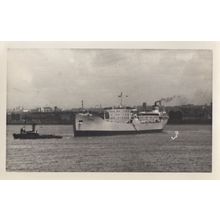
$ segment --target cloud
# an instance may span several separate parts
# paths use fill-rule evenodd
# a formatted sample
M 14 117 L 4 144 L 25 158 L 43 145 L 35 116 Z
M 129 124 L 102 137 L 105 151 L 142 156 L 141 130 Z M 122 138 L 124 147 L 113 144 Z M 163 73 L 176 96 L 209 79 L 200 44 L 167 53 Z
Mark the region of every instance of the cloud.
M 106 106 L 118 104 L 117 95 L 122 91 L 128 95 L 127 103 L 130 105 L 139 104 L 143 102 L 152 103 L 158 99 L 175 95 L 182 95 L 188 100 L 198 104 L 209 101 L 212 87 L 212 54 L 210 50 L 141 50 L 135 49 L 133 50 L 99 49 L 15 49 L 10 49 L 8 53 L 8 106 L 11 107 L 21 105 L 28 107 L 50 105 L 68 108 L 80 106 L 82 98 L 87 106 L 94 106 L 98 104 Z M 205 94 L 203 99 L 198 94 L 202 92 Z

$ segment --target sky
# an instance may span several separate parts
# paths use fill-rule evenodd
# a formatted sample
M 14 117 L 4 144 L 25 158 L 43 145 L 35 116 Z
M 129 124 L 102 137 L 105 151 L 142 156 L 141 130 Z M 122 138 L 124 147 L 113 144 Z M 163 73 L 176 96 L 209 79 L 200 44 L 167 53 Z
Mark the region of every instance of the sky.
M 17 106 L 22 106 L 26 108 L 42 107 L 46 106 L 66 108 L 80 107 L 83 99 L 85 107 L 96 107 L 100 105 L 104 107 L 118 105 L 120 101 L 118 97 L 122 91 L 125 96 L 123 100 L 124 104 L 129 106 L 140 105 L 144 102 L 150 105 L 156 100 L 163 98 L 176 96 L 168 105 L 191 104 L 209 104 L 212 99 L 212 50 L 159 50 L 137 49 L 9 49 L 7 63 L 7 102 L 8 108 L 13 108 Z

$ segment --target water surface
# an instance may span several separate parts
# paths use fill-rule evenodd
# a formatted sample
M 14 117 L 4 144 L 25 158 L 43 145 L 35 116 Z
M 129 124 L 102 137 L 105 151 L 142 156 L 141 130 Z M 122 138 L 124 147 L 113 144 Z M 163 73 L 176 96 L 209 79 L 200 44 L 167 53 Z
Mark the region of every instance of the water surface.
M 73 137 L 73 127 L 68 125 L 47 125 L 37 126 L 38 132 L 44 134 L 52 134 L 63 135 L 63 139 L 14 140 L 12 134 L 20 131 L 21 126 L 15 125 L 7 125 L 7 146 L 6 167 L 7 171 L 19 171 L 60 172 L 211 172 L 212 158 L 212 134 L 210 125 L 167 125 L 162 133 L 154 133 L 134 135 L 128 135 L 93 137 Z M 175 140 L 171 140 L 171 136 L 175 136 L 175 131 L 179 131 L 179 136 Z M 27 126 L 26 129 L 32 129 Z

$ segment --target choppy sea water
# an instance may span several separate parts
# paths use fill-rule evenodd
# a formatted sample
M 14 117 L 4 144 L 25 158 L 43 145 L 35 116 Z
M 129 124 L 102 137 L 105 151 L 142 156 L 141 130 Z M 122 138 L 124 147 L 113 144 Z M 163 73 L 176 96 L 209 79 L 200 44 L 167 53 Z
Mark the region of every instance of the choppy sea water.
M 155 133 L 132 135 L 107 136 L 97 137 L 73 137 L 73 127 L 68 125 L 38 125 L 37 129 L 40 134 L 52 134 L 63 135 L 63 139 L 14 140 L 12 134 L 20 131 L 21 126 L 13 125 L 7 125 L 7 144 L 6 167 L 7 171 L 48 172 L 211 172 L 212 164 L 212 134 L 211 125 L 167 125 L 162 133 Z M 179 131 L 178 137 L 174 140 L 170 138 L 175 136 L 175 131 Z M 31 127 L 26 126 L 26 130 L 31 129 Z

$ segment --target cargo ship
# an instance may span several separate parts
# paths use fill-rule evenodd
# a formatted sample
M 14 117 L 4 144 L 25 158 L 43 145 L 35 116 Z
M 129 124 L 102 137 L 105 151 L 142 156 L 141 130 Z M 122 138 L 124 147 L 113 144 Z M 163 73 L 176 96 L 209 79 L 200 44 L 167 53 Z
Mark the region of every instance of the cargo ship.
M 152 111 L 137 111 L 137 109 L 123 106 L 122 103 L 122 92 L 121 95 L 121 102 L 119 106 L 110 108 L 104 110 L 103 115 L 99 114 L 87 112 L 81 112 L 76 114 L 74 118 L 74 123 L 73 128 L 75 137 L 80 136 L 98 136 L 113 135 L 132 134 L 136 134 L 152 132 L 161 132 L 164 128 L 168 121 L 168 116 L 165 110 L 161 105 L 161 101 L 156 101 L 152 107 Z

